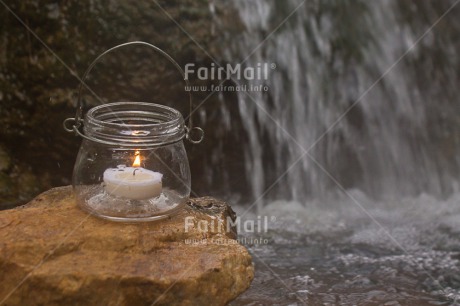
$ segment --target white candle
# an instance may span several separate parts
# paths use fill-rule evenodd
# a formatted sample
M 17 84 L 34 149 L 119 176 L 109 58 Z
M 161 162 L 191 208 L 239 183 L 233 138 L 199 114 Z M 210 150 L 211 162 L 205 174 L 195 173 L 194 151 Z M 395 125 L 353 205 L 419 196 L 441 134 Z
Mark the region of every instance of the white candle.
M 106 169 L 103 175 L 103 179 L 106 191 L 111 195 L 135 200 L 143 200 L 159 196 L 162 191 L 162 173 L 156 172 L 139 167 L 130 167 L 120 166 L 117 168 L 112 168 Z

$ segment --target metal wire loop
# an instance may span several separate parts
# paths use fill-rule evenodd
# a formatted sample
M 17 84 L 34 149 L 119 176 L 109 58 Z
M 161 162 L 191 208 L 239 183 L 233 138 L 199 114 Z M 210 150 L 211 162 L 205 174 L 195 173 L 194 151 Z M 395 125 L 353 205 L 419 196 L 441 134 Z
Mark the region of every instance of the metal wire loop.
M 78 130 L 83 123 L 83 114 L 84 104 L 82 98 L 82 90 L 84 86 L 92 92 L 84 82 L 90 72 L 103 56 L 119 48 L 132 45 L 143 45 L 151 48 L 165 57 L 169 62 L 173 64 L 180 73 L 187 87 L 190 87 L 189 81 L 186 78 L 185 73 L 179 64 L 167 53 L 161 49 L 149 43 L 141 41 L 134 41 L 132 42 L 124 43 L 113 47 L 100 54 L 89 66 L 83 76 L 79 85 L 77 103 L 77 109 L 75 118 L 66 118 L 63 123 L 64 129 L 68 132 L 75 132 L 76 134 L 88 139 L 90 139 Z M 186 139 L 192 143 L 199 143 L 203 140 L 204 132 L 200 127 L 193 127 L 192 120 L 193 105 L 191 91 L 188 92 L 190 106 L 189 110 L 188 123 L 186 127 Z M 193 139 L 188 135 L 192 131 L 199 131 L 199 139 Z M 68 126 L 71 122 L 73 122 L 72 128 Z
M 190 142 L 194 144 L 196 144 L 201 143 L 204 138 L 204 130 L 199 127 L 194 127 L 191 129 L 190 130 L 187 126 L 186 128 L 186 134 L 185 138 Z M 199 133 L 197 134 L 198 138 L 197 139 L 193 139 L 192 134 L 193 134 L 197 133 L 192 131 L 196 131 Z
M 75 122 L 75 118 L 68 118 L 64 120 L 63 125 L 64 130 L 68 132 L 74 132 L 74 127 L 76 126 Z M 71 124 L 69 127 L 69 123 Z

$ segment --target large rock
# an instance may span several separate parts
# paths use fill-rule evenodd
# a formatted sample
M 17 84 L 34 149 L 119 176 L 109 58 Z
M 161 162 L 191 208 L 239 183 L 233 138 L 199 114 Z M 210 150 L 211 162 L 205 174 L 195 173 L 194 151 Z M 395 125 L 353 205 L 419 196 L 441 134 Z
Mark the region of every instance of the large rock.
M 211 198 L 195 198 L 178 214 L 162 221 L 137 224 L 124 224 L 102 220 L 87 214 L 76 207 L 70 187 L 61 187 L 45 192 L 26 205 L 15 209 L 0 212 L 0 285 L 0 304 L 11 305 L 224 305 L 247 289 L 253 277 L 253 266 L 247 250 L 236 242 L 235 230 L 227 231 L 227 217 L 234 218 L 234 214 L 229 205 Z M 185 231 L 186 217 L 189 227 Z M 210 226 L 221 222 L 222 226 Z

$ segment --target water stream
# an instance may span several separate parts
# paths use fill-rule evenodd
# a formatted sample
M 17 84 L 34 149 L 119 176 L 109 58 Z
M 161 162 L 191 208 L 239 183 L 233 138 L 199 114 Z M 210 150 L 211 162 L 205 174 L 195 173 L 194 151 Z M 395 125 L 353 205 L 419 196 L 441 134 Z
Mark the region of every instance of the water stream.
M 401 198 L 397 201 L 374 201 L 358 190 L 350 190 L 351 195 L 366 209 L 366 214 L 347 196 L 333 196 L 329 198 L 302 203 L 291 201 L 276 201 L 263 208 L 259 215 L 268 217 L 268 232 L 240 229 L 240 241 L 248 247 L 254 259 L 256 275 L 250 288 L 231 305 L 444 305 L 458 305 L 460 295 L 460 193 L 442 201 L 426 194 L 415 197 Z M 246 220 L 257 220 L 256 213 L 245 213 L 246 207 L 240 206 L 235 209 Z
M 276 67 L 267 80 L 248 80 L 252 85 L 263 83 L 269 88 L 267 92 L 238 93 L 240 116 L 249 140 L 246 153 L 247 172 L 254 196 L 258 197 L 281 175 L 291 166 L 295 165 L 266 198 L 294 199 L 299 201 L 324 195 L 337 186 L 308 156 L 298 161 L 305 149 L 346 188 L 358 188 L 376 198 L 405 195 L 415 195 L 424 192 L 441 196 L 458 191 L 459 157 L 459 136 L 458 71 L 458 40 L 450 40 L 460 28 L 460 24 L 455 17 L 458 7 L 432 30 L 424 34 L 453 1 L 443 1 L 439 4 L 401 3 L 385 0 L 371 3 L 364 1 L 316 1 L 305 3 L 283 24 L 282 22 L 302 1 L 235 1 L 234 5 L 245 27 L 244 33 L 231 38 L 226 57 L 231 62 L 241 61 L 251 54 L 244 65 L 255 67 L 259 63 L 274 63 Z M 282 25 L 265 41 L 266 36 L 281 23 Z
M 248 141 L 245 151 L 245 166 L 253 200 L 235 207 L 244 220 L 267 215 L 271 220 L 268 232 L 254 233 L 243 230 L 241 234 L 254 257 L 257 275 L 251 288 L 232 305 L 295 305 L 306 303 L 313 305 L 453 305 L 460 296 L 460 194 L 458 181 L 460 160 L 460 106 L 458 102 L 459 66 L 458 22 L 459 8 L 455 7 L 438 23 L 438 19 L 455 1 L 422 2 L 410 1 L 307 1 L 248 1 L 238 0 L 227 5 L 237 12 L 245 31 L 230 38 L 225 57 L 231 63 L 244 61 L 245 66 L 256 66 L 260 63 L 276 64 L 267 80 L 247 80 L 250 85 L 266 85 L 269 91 L 238 93 L 238 110 Z M 252 204 L 258 207 L 257 213 L 247 208 Z

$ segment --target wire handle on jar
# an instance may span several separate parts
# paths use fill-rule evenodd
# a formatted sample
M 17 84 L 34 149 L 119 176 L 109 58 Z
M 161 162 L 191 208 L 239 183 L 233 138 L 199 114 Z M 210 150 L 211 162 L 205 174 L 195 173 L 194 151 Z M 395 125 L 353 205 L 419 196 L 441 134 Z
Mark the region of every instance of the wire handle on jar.
M 77 109 L 75 118 L 68 118 L 64 120 L 63 125 L 65 130 L 69 132 L 74 132 L 76 135 L 85 136 L 79 129 L 82 124 L 84 107 L 82 99 L 82 90 L 85 85 L 84 82 L 90 72 L 103 56 L 119 48 L 132 45 L 143 45 L 151 48 L 165 57 L 169 62 L 173 64 L 180 73 L 183 78 L 187 88 L 191 88 L 188 80 L 185 75 L 185 73 L 179 64 L 167 53 L 153 44 L 141 41 L 134 41 L 121 44 L 113 47 L 100 54 L 89 66 L 83 76 L 79 85 L 77 100 Z M 185 129 L 185 138 L 190 142 L 194 144 L 200 143 L 204 137 L 204 131 L 199 127 L 193 127 L 192 118 L 193 108 L 191 91 L 188 91 L 189 97 L 189 114 L 187 118 L 188 123 Z M 196 134 L 196 139 L 191 135 Z

